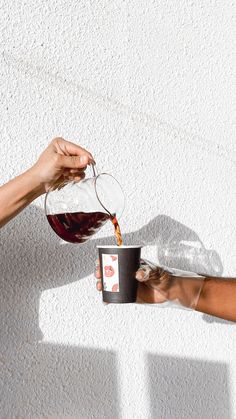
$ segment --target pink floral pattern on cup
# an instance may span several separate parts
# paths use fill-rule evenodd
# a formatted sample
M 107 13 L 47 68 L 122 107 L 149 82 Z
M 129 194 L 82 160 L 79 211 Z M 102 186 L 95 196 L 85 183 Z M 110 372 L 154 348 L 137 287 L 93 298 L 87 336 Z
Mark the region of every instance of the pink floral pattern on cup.
M 105 291 L 114 292 L 119 292 L 119 274 L 118 259 L 118 255 L 116 254 L 103 254 L 102 257 L 103 279 L 103 287 Z

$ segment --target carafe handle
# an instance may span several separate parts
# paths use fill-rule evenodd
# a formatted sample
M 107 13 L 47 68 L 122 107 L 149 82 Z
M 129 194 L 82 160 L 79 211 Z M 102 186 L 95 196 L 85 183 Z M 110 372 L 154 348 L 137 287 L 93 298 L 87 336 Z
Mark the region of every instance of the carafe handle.
M 96 164 L 97 163 L 92 163 L 90 166 L 90 168 L 92 172 L 92 177 L 96 178 L 98 175 L 98 170 Z

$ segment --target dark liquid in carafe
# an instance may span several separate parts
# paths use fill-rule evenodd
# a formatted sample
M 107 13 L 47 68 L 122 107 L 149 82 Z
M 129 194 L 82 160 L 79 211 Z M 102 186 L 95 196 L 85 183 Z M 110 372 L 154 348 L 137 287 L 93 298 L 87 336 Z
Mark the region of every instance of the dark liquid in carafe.
M 64 240 L 71 243 L 83 243 L 88 240 L 90 236 L 96 233 L 106 222 L 109 218 L 111 220 L 114 226 L 117 245 L 122 245 L 122 240 L 119 225 L 117 220 L 115 216 L 111 216 L 108 214 L 100 212 L 84 213 L 86 212 L 78 212 L 68 213 L 69 212 L 57 214 L 47 215 L 49 223 L 58 236 Z

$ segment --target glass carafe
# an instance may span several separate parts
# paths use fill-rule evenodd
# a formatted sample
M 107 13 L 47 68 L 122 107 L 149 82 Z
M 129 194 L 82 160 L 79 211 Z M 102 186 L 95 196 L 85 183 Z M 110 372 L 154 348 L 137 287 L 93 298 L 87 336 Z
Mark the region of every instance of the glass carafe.
M 50 190 L 46 195 L 45 202 L 45 212 L 50 225 L 57 235 L 64 240 L 71 243 L 84 243 L 93 235 L 110 219 L 114 222 L 121 217 L 124 207 L 124 195 L 121 187 L 119 183 L 112 175 L 105 173 L 97 173 L 95 165 L 92 165 L 92 176 L 80 181 L 68 181 L 61 184 L 55 189 Z

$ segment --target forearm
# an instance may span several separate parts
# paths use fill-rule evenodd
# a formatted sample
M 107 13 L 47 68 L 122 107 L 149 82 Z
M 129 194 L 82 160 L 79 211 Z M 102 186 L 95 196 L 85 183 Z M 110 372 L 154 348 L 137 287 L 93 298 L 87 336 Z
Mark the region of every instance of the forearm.
M 0 187 L 0 228 L 4 225 L 12 218 L 16 215 L 23 209 L 44 192 L 43 186 L 39 183 L 37 175 L 33 167 L 24 173 L 15 178 L 4 185 Z
M 85 170 L 88 164 L 95 164 L 93 156 L 83 148 L 60 137 L 56 137 L 44 151 L 32 168 L 9 182 L 0 188 L 0 227 L 1 227 L 39 196 L 64 181 L 73 179 L 77 181 L 82 180 L 85 176 Z
M 232 321 L 236 322 L 236 279 L 232 278 L 220 278 L 210 277 L 205 279 L 203 285 L 198 302 L 195 309 L 198 311 L 202 312 Z
M 203 277 L 172 277 L 171 281 L 169 284 L 170 288 L 168 292 L 168 299 L 171 301 L 177 301 L 183 306 L 194 309 L 194 310 L 236 322 L 236 278 Z

